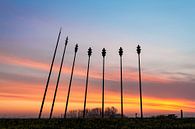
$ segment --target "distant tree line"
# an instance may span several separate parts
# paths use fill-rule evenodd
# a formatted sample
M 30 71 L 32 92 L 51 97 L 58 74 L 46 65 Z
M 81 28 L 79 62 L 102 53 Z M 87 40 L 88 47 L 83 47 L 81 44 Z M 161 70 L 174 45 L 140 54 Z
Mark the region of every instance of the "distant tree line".
M 166 115 L 162 115 L 152 116 L 152 118 L 165 119 L 176 119 L 178 117 L 174 114 L 170 114 Z
M 85 119 L 86 118 L 101 118 L 102 111 L 101 108 L 93 108 L 91 109 L 86 109 L 85 113 L 86 113 Z M 109 107 L 105 108 L 104 115 L 105 118 L 113 118 L 120 117 L 120 114 L 118 114 L 118 110 L 114 107 L 112 106 L 113 107 Z M 79 110 L 75 109 L 77 110 L 70 110 L 67 114 L 67 118 L 82 118 L 83 116 L 83 110 Z

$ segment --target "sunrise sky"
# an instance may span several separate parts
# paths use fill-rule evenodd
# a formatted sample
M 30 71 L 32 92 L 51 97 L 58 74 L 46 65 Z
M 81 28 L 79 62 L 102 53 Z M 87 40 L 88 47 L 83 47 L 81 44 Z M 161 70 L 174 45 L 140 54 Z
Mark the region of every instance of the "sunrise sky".
M 37 117 L 39 112 L 55 44 L 60 27 L 62 27 L 62 32 L 58 50 L 45 104 L 43 114 L 44 117 L 48 117 L 55 86 L 64 44 L 66 36 L 70 36 L 64 61 L 64 65 L 54 110 L 54 117 L 60 116 L 64 111 L 71 68 L 73 57 L 75 43 L 79 44 L 78 56 L 77 56 L 69 104 L 69 110 L 76 109 L 82 109 L 83 107 L 87 61 L 88 57 L 87 52 L 88 47 L 92 47 L 93 51 L 91 59 L 88 95 L 87 102 L 87 108 L 101 107 L 102 61 L 101 50 L 104 46 L 107 50 L 105 78 L 105 107 L 115 106 L 120 111 L 120 92 L 119 59 L 118 50 L 120 46 L 124 48 L 123 62 L 124 90 L 124 111 L 125 115 L 132 116 L 139 112 L 139 96 L 136 45 L 140 44 L 142 48 L 141 59 L 143 82 L 143 110 L 145 116 L 174 113 L 179 115 L 181 108 L 184 112 L 184 116 L 191 116 L 195 117 L 195 63 L 194 59 L 195 55 L 195 7 L 195 1 L 191 0 L 104 0 L 63 0 L 53 1 L 43 0 L 39 1 L 29 0 L 1 0 L 0 3 L 0 117 Z

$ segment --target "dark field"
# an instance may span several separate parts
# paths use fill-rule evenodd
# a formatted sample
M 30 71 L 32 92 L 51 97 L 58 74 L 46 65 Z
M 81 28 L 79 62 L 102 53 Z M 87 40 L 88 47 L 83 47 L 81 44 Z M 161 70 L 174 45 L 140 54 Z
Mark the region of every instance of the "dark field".
M 195 129 L 195 119 L 156 119 L 146 118 L 142 120 L 140 119 L 130 119 L 124 118 L 126 119 L 65 119 L 67 120 L 61 119 L 50 119 L 52 120 L 44 119 L 39 120 L 37 119 L 0 119 L 0 129 Z

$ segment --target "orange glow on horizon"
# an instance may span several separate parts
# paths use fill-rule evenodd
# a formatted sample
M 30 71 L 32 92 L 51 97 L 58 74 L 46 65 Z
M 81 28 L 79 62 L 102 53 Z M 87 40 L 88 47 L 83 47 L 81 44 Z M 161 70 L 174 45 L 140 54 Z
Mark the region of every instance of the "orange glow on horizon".
M 0 102 L 1 104 L 0 109 L 0 113 L 3 114 L 18 114 L 32 114 L 36 117 L 37 114 L 39 110 L 42 98 L 42 91 L 39 90 L 41 89 L 33 89 L 33 86 L 29 86 L 30 91 L 26 89 L 27 92 L 20 93 L 20 96 L 17 97 L 18 93 L 12 93 L 8 94 L 4 93 L 0 93 Z M 171 99 L 155 98 L 148 96 L 143 96 L 143 107 L 144 113 L 148 113 L 159 112 L 159 113 L 172 112 L 183 110 L 186 112 L 194 112 L 195 110 L 194 106 L 195 102 L 189 101 L 190 100 L 176 99 Z M 81 111 L 83 107 L 84 95 L 84 87 L 74 86 L 73 86 L 71 90 L 69 105 L 69 110 L 77 109 L 81 109 Z M 130 95 L 124 94 L 124 111 L 126 114 L 133 113 L 133 114 L 137 112 L 139 113 L 139 97 L 136 95 Z M 60 86 L 59 91 L 57 96 L 56 103 L 54 109 L 54 116 L 58 116 L 64 112 L 65 103 L 67 92 L 67 88 L 61 87 Z M 87 103 L 87 108 L 90 108 L 101 107 L 101 89 L 97 90 L 98 89 L 94 90 L 92 88 L 88 90 Z M 113 106 L 117 108 L 119 113 L 120 113 L 120 93 L 116 92 L 109 91 L 105 91 L 105 107 L 109 107 Z M 54 90 L 53 87 L 49 89 L 46 100 L 44 108 L 44 116 L 48 116 L 51 106 L 51 104 Z M 23 88 L 27 88 L 28 87 L 22 86 Z M 24 89 L 21 91 L 25 91 Z M 20 90 L 22 89 L 17 89 Z

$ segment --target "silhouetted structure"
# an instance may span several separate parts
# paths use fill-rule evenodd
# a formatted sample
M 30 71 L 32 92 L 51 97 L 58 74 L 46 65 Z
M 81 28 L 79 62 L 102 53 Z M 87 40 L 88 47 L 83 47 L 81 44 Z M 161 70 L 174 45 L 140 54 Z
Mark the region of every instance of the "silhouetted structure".
M 61 33 L 61 27 L 58 35 L 58 36 L 56 45 L 53 56 L 52 63 L 51 64 L 49 73 L 46 85 L 44 93 L 42 102 L 39 114 L 38 118 L 40 119 L 41 117 L 44 104 L 47 92 L 48 86 L 49 86 L 50 78 L 52 71 L 55 58 L 57 49 L 58 47 L 59 42 Z
M 183 110 L 181 110 L 181 119 L 183 119 Z
M 138 60 L 139 74 L 139 83 L 140 97 L 140 106 L 141 118 L 143 118 L 143 114 L 142 105 L 142 89 L 141 76 L 141 68 L 140 63 L 141 65 L 140 60 L 141 47 L 138 45 L 137 48 Z
M 103 64 L 103 71 L 102 84 L 102 118 L 104 118 L 104 78 L 105 66 L 105 62 L 106 50 L 104 47 L 102 50 Z
M 75 62 L 76 56 L 78 49 L 78 44 L 75 45 L 75 50 L 73 62 L 71 74 L 69 85 L 67 98 L 66 103 L 65 109 L 64 118 L 66 118 L 66 116 L 68 105 L 70 92 L 71 86 L 73 75 Z
M 63 53 L 61 61 L 61 63 L 58 75 L 56 86 L 54 94 L 53 101 L 51 109 L 49 118 L 51 119 L 52 115 L 55 102 L 57 92 L 60 78 L 61 72 L 63 66 L 65 51 L 66 53 L 66 49 L 68 42 L 68 36 L 65 41 L 65 44 Z
M 135 113 L 135 118 L 137 118 L 137 113 Z
M 123 50 L 121 46 L 119 49 L 120 63 L 120 75 L 121 89 L 121 116 L 123 119 L 123 86 L 122 73 L 122 60 Z
M 84 118 L 85 118 L 86 108 L 86 103 L 87 95 L 88 83 L 89 69 L 90 62 L 90 58 L 92 54 L 92 50 L 91 47 L 89 47 L 88 52 L 88 58 L 89 56 L 88 61 L 87 73 L 86 80 L 86 86 L 85 93 L 84 104 L 83 117 Z

